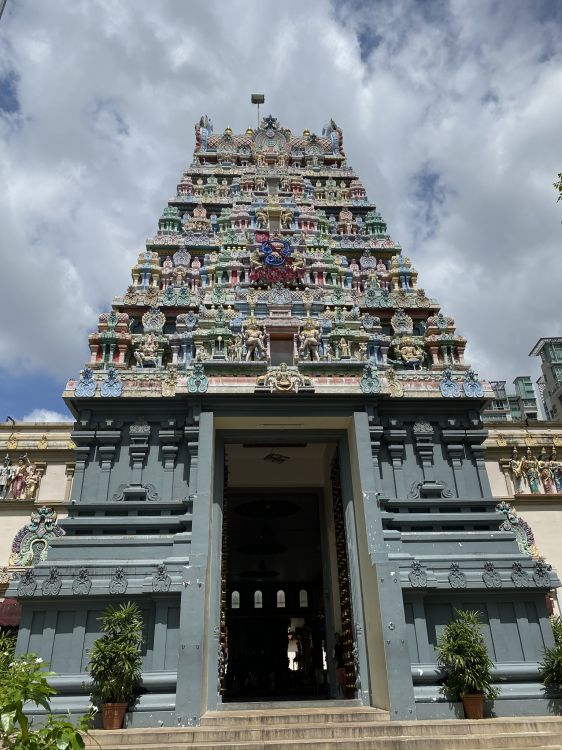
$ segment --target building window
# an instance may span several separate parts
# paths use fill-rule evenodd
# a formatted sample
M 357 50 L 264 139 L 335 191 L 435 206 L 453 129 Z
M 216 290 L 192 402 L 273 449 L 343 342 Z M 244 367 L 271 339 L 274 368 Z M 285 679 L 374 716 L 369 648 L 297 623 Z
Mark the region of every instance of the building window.
M 562 383 L 562 365 L 553 365 L 552 370 L 553 375 L 557 382 L 558 383 Z
M 282 589 L 277 592 L 277 608 L 284 608 L 286 603 L 285 602 L 285 593 Z
M 260 590 L 256 590 L 254 594 L 254 608 L 263 608 L 263 600 L 262 593 Z
M 308 607 L 308 596 L 307 591 L 303 589 L 304 590 L 300 590 L 299 595 L 299 607 L 304 608 Z
M 233 591 L 231 595 L 231 608 L 234 609 L 239 609 L 240 607 L 240 593 L 237 591 Z

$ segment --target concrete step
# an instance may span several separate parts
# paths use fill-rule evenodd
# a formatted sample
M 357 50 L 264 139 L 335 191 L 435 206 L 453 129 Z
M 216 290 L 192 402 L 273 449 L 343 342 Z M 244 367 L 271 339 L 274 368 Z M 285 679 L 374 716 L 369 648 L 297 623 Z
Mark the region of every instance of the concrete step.
M 333 750 L 337 747 L 347 750 L 491 750 L 505 750 L 549 748 L 561 747 L 562 741 L 562 717 L 531 717 L 490 719 L 482 721 L 472 720 L 456 720 L 391 722 L 387 720 L 388 714 L 371 708 L 348 708 L 335 707 L 331 709 L 278 709 L 274 711 L 210 712 L 203 717 L 202 726 L 197 728 L 145 728 L 109 731 L 94 730 L 86 736 L 86 747 L 104 750 L 131 750 L 136 747 L 145 750 L 207 750 L 212 747 L 224 750 L 282 750 L 299 747 L 309 750 Z
M 241 726 L 263 726 L 281 724 L 297 724 L 302 725 L 308 723 L 318 724 L 335 723 L 390 721 L 389 712 L 379 709 L 367 707 L 359 707 L 347 708 L 341 707 L 331 708 L 324 707 L 315 709 L 288 708 L 269 710 L 232 710 L 208 712 L 201 717 L 201 727 L 220 726 Z
M 319 740 L 296 740 L 237 742 L 182 742 L 170 744 L 158 744 L 142 745 L 144 750 L 206 750 L 212 748 L 219 750 L 292 750 L 299 748 L 306 750 L 377 750 L 491 750 L 547 750 L 558 750 L 560 746 L 560 732 L 546 734 L 495 734 L 475 736 L 459 735 L 439 736 L 422 738 L 410 737 L 387 737 L 350 739 L 343 741 L 338 738 L 327 738 Z M 134 750 L 140 746 L 136 742 L 106 747 L 114 747 L 120 750 Z

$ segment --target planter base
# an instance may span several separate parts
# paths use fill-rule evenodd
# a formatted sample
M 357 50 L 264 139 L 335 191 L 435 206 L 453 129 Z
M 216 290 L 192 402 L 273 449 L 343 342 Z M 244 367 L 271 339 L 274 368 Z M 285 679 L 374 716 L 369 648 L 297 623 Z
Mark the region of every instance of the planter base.
M 484 695 L 480 694 L 468 694 L 461 697 L 465 713 L 465 718 L 470 719 L 484 719 Z
M 129 703 L 108 703 L 102 705 L 102 712 L 103 726 L 104 730 L 110 730 L 121 729 L 126 711 Z

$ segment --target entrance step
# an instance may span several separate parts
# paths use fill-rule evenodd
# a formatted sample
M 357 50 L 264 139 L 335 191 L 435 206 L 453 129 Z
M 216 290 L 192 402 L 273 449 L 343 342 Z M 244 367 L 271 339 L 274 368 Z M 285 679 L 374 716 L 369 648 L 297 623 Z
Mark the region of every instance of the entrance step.
M 307 750 L 425 750 L 562 750 L 562 717 L 535 717 L 490 719 L 481 721 L 458 720 L 390 722 L 386 712 L 364 707 L 307 709 L 287 708 L 267 711 L 256 710 L 241 712 L 236 710 L 211 712 L 202 717 L 202 725 L 197 728 L 132 729 L 111 731 L 92 730 L 86 737 L 86 748 L 108 750 L 209 750 L 213 748 L 221 750 L 292 750 L 298 748 Z

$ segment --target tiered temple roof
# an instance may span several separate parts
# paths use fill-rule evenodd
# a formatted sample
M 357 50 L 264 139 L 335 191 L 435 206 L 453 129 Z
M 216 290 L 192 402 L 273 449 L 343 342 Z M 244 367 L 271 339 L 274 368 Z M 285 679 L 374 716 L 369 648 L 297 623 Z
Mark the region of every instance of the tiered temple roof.
M 259 128 L 237 135 L 228 128 L 216 135 L 207 115 L 197 123 L 194 157 L 160 217 L 156 234 L 148 240 L 132 270 L 132 282 L 123 296 L 115 298 L 111 312 L 100 315 L 98 330 L 89 337 L 90 361 L 77 380 L 69 381 L 65 396 L 172 396 L 183 393 L 256 391 L 338 393 L 379 393 L 393 396 L 482 397 L 484 388 L 464 361 L 465 339 L 456 333 L 453 319 L 440 313 L 439 304 L 418 287 L 416 269 L 388 233 L 387 226 L 345 158 L 342 131 L 331 119 L 319 136 L 306 130 L 297 137 L 271 116 L 264 117 Z

